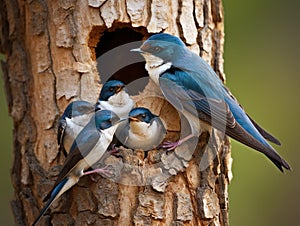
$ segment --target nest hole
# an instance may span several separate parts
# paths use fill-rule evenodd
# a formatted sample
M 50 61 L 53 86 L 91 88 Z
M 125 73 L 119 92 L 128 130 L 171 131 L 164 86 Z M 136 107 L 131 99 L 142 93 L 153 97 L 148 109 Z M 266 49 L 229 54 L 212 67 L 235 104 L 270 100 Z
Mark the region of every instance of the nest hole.
M 145 28 L 134 28 L 126 24 L 115 24 L 112 28 L 104 30 L 100 27 L 95 27 L 91 33 L 90 40 L 98 40 L 97 45 L 94 41 L 94 53 L 97 63 L 97 67 L 101 82 L 104 83 L 109 80 L 119 80 L 125 83 L 127 86 L 131 95 L 135 95 L 142 91 L 149 80 L 147 72 L 145 69 L 145 62 L 143 57 L 139 53 L 130 51 L 131 49 L 139 47 L 142 43 L 143 39 L 147 38 L 148 34 Z

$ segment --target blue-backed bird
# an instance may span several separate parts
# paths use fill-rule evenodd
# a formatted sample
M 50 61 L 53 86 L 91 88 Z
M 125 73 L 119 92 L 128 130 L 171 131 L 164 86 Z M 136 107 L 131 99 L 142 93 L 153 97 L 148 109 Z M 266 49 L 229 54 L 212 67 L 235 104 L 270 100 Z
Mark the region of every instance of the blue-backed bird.
M 58 122 L 57 140 L 59 146 L 59 150 L 66 156 L 70 149 L 72 144 L 73 144 L 74 140 L 79 133 L 88 122 L 92 116 L 96 111 L 101 110 L 96 106 L 86 101 L 77 100 L 70 103 L 66 108 L 64 112 L 60 118 Z
M 182 40 L 175 36 L 164 33 L 154 35 L 149 38 L 137 49 L 131 50 L 141 53 L 146 61 L 145 67 L 148 72 L 150 77 L 161 90 L 164 96 L 188 121 L 191 128 L 191 134 L 180 140 L 172 144 L 167 144 L 166 147 L 172 149 L 193 137 L 197 137 L 204 129 L 211 133 L 211 129 L 206 125 L 211 125 L 229 136 L 242 143 L 265 154 L 282 172 L 284 167 L 290 171 L 290 166 L 275 150 L 266 140 L 266 139 L 276 144 L 281 145 L 277 139 L 262 128 L 246 113 L 236 99 L 223 84 L 220 79 L 208 63 L 207 63 L 198 55 L 189 50 L 185 45 Z
M 128 121 L 123 125 L 119 127 L 115 135 L 120 142 L 124 145 L 132 149 L 142 149 L 146 151 L 156 148 L 163 140 L 166 134 L 166 130 L 163 123 L 159 117 L 159 116 L 153 114 L 148 108 L 138 107 L 131 110 L 128 115 Z
M 53 188 L 43 200 L 47 202 L 32 225 L 36 225 L 36 224 L 54 201 L 58 198 L 65 192 L 77 183 L 82 176 L 93 173 L 101 172 L 103 169 L 96 169 L 89 171 L 85 171 L 101 159 L 112 140 L 115 132 L 119 123 L 126 119 L 120 119 L 114 112 L 107 110 L 102 110 L 95 113 L 87 124 L 78 135 L 72 145 L 69 153 L 63 165 Z
M 135 104 L 134 102 L 128 93 L 126 87 L 124 83 L 118 80 L 108 80 L 103 86 L 100 93 L 97 105 L 99 108 L 113 111 L 114 112 L 120 117 L 127 117 L 130 111 L 134 105 Z
M 124 83 L 118 80 L 110 80 L 105 83 L 100 92 L 97 104 L 98 108 L 110 110 L 116 113 L 119 117 L 124 118 L 128 117 L 128 114 L 133 107 L 135 103 L 132 99 L 128 93 L 128 91 Z M 113 154 L 117 156 L 118 150 L 116 147 L 119 143 L 117 138 L 115 136 L 110 147 L 109 148 L 109 153 L 106 154 Z M 118 126 L 117 132 L 122 128 L 124 127 L 125 123 L 125 121 Z
M 77 100 L 70 103 L 66 108 L 59 120 L 58 126 L 57 139 L 60 151 L 66 156 L 69 151 L 74 140 L 79 133 L 88 122 L 90 118 L 91 118 L 95 111 L 102 110 L 110 110 L 116 113 L 120 117 L 127 117 L 129 112 L 133 108 L 134 102 L 128 94 L 124 83 L 120 81 L 116 80 L 110 80 L 104 84 L 101 90 L 97 103 L 93 104 L 86 101 Z

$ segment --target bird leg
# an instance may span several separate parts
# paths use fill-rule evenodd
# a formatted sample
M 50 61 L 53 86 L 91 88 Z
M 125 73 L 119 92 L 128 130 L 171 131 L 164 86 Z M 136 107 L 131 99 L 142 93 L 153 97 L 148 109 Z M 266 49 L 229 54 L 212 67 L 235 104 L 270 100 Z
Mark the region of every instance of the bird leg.
M 115 146 L 117 145 L 113 144 L 111 145 L 111 149 L 108 149 L 106 152 L 109 154 L 118 158 L 122 157 L 120 154 L 120 149 Z
M 83 175 L 88 175 L 96 173 L 99 173 L 101 176 L 109 178 L 114 176 L 114 170 L 112 166 L 111 165 L 107 165 L 101 168 L 96 168 L 96 169 L 84 172 Z
M 183 143 L 190 139 L 194 137 L 194 136 L 195 135 L 191 134 L 187 136 L 182 139 L 179 140 L 175 142 L 167 141 L 162 144 L 161 147 L 168 150 L 168 151 L 173 150 L 179 146 Z

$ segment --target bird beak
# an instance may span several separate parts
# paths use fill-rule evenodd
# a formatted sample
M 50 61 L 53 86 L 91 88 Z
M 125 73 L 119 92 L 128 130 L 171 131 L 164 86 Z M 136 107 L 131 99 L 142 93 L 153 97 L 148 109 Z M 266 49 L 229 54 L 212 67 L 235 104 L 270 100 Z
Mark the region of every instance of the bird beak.
M 99 104 L 97 103 L 95 106 L 95 110 L 94 111 L 96 112 L 100 110 L 101 110 L 101 108 Z
M 115 124 L 117 124 L 123 121 L 127 120 L 127 118 L 120 118 L 119 120 L 114 123 Z
M 118 93 L 123 90 L 123 88 L 126 86 L 120 86 L 116 89 L 116 93 Z
M 134 48 L 136 49 L 132 49 L 129 51 L 134 52 L 143 53 L 143 51 L 139 48 Z
M 133 117 L 129 117 L 129 120 L 132 121 L 138 122 L 139 120 L 137 118 Z
M 119 120 L 112 120 L 112 122 L 111 122 L 113 126 L 114 126 L 122 122 L 123 121 L 127 120 L 127 118 L 119 118 Z

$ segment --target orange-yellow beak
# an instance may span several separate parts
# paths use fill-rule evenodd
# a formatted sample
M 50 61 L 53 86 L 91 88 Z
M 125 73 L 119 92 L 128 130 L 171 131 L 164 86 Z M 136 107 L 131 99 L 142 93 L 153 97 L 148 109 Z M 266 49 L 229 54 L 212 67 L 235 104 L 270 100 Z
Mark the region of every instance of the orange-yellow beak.
M 137 118 L 133 117 L 129 117 L 129 120 L 132 121 L 138 122 L 140 120 Z
M 119 86 L 118 88 L 117 86 L 116 93 L 118 93 L 123 90 L 124 86 Z

